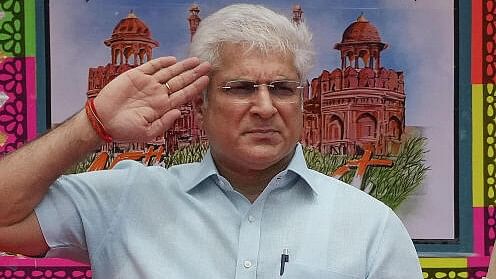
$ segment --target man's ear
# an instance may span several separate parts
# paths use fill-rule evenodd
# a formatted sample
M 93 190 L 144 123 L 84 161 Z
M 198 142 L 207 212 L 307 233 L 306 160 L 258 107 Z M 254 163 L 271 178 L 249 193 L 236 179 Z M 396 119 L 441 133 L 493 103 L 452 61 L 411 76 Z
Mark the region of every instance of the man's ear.
M 204 103 L 204 98 L 205 94 L 200 94 L 195 97 L 194 96 L 193 103 L 194 111 L 196 120 L 198 121 L 198 125 L 199 125 L 201 129 L 203 125 Z

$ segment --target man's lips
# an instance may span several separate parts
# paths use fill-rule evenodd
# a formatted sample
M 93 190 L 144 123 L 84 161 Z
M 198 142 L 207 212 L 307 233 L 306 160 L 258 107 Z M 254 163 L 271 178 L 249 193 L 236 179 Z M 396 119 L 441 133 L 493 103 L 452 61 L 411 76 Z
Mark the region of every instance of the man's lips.
M 245 132 L 247 134 L 266 134 L 276 133 L 280 132 L 276 129 L 270 128 L 254 128 L 256 129 L 251 129 Z

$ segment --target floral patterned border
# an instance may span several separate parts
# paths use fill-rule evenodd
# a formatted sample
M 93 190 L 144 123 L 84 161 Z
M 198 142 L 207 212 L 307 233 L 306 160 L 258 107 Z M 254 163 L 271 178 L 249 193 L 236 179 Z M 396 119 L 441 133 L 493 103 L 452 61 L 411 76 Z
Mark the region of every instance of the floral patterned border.
M 484 123 L 483 138 L 487 140 L 484 141 L 484 163 L 485 169 L 484 175 L 485 189 L 487 194 L 485 203 L 488 207 L 486 213 L 486 217 L 489 225 L 486 232 L 487 237 L 486 242 L 490 243 L 494 243 L 496 235 L 495 230 L 495 211 L 494 206 L 496 199 L 495 194 L 496 190 L 495 185 L 495 153 L 496 149 L 495 140 L 495 124 L 494 122 L 496 109 L 495 105 L 496 91 L 495 83 L 496 79 L 496 5 L 494 1 L 487 1 L 485 10 L 484 23 L 485 31 L 483 37 L 483 66 L 484 72 L 483 79 Z
M 5 92 L 8 98 L 7 101 L 0 110 L 0 132 L 2 131 L 7 134 L 7 139 L 0 148 L 0 155 L 14 150 L 18 148 L 27 141 L 27 133 L 28 129 L 27 112 L 26 83 L 24 79 L 26 76 L 26 65 L 25 58 L 7 58 L 0 66 L 0 91 Z
M 64 278 L 85 279 L 92 278 L 91 271 L 86 267 L 71 267 L 67 266 L 63 267 L 47 267 L 23 266 L 14 268 L 12 267 L 4 268 L 0 267 L 0 278 L 40 278 Z
M 481 268 L 423 268 L 423 275 L 424 279 L 455 278 L 479 279 L 486 275 L 487 267 L 483 267 Z
M 2 56 L 0 66 L 0 91 L 8 97 L 7 101 L 0 109 L 0 132 L 3 136 L 4 140 L 0 142 L 0 155 L 15 150 L 28 140 L 27 86 L 26 79 L 27 75 L 26 70 L 26 64 L 25 51 L 26 47 L 24 37 L 25 31 L 24 8 L 23 1 L 19 0 L 3 1 L 0 5 L 0 9 L 6 21 L 0 21 L 0 51 Z
M 18 148 L 30 139 L 30 129 L 36 125 L 36 118 L 31 115 L 36 113 L 31 109 L 32 103 L 36 102 L 34 89 L 35 65 L 35 57 L 26 57 L 27 47 L 33 47 L 26 44 L 26 28 L 35 28 L 26 25 L 26 16 L 35 16 L 32 12 L 35 8 L 35 0 L 5 0 L 0 2 L 0 91 L 0 95 L 6 96 L 7 100 L 0 108 L 0 156 Z M 91 278 L 91 271 L 89 266 L 78 264 L 60 264 L 58 260 L 30 259 L 12 256 L 0 256 L 0 279 L 7 278 L 75 278 L 82 279 Z M 28 30 L 34 33 L 36 30 Z
M 484 2 L 482 20 L 483 24 L 482 43 L 482 47 L 483 93 L 482 97 L 483 107 L 483 168 L 483 181 L 485 196 L 484 204 L 486 209 L 484 216 L 485 221 L 484 240 L 484 255 L 490 256 L 496 237 L 496 210 L 495 206 L 496 202 L 496 173 L 496 158 L 495 154 L 496 150 L 496 125 L 495 121 L 496 105 L 496 88 L 495 84 L 496 80 L 496 1 L 489 0 Z

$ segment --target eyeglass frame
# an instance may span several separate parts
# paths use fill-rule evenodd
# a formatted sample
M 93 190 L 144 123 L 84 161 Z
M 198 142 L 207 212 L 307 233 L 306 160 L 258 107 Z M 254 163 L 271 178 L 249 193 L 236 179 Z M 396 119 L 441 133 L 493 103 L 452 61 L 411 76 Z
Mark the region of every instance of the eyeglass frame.
M 298 80 L 284 80 L 286 79 L 278 80 L 274 80 L 267 83 L 257 83 L 251 80 L 245 80 L 239 79 L 241 80 L 232 80 L 224 82 L 224 85 L 218 86 L 217 88 L 222 90 L 227 96 L 232 97 L 233 101 L 237 103 L 249 103 L 259 88 L 263 86 L 267 87 L 273 102 L 284 103 L 297 103 L 302 97 L 302 91 L 304 88 L 303 82 Z M 291 100 L 286 101 L 279 98 L 282 97 L 272 93 L 271 88 L 275 88 L 274 83 L 278 83 L 280 82 L 289 82 L 294 84 L 298 84 L 295 89 L 296 92 L 294 96 L 295 97 L 299 95 L 299 99 L 295 98 Z M 229 90 L 234 89 L 228 84 L 233 82 L 243 82 L 250 83 L 253 87 L 252 91 L 248 94 L 246 94 L 244 98 L 240 98 L 233 94 L 229 94 Z

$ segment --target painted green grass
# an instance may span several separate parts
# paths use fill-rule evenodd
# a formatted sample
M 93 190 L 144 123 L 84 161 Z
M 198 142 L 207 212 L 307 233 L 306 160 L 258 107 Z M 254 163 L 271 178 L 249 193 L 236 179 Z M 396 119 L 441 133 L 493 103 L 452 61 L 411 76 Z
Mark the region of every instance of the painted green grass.
M 412 137 L 404 142 L 398 155 L 394 157 L 381 157 L 379 158 L 393 160 L 393 167 L 368 167 L 362 182 L 362 190 L 367 187 L 367 192 L 371 195 L 380 200 L 393 209 L 397 208 L 407 197 L 421 186 L 429 169 L 425 162 L 426 144 L 426 138 L 422 137 Z M 304 154 L 308 167 L 325 174 L 330 174 L 350 160 L 359 159 L 361 156 L 339 155 L 323 154 L 316 150 L 308 148 L 304 148 Z M 181 148 L 171 155 L 162 157 L 161 165 L 167 168 L 174 165 L 201 161 L 208 148 L 207 144 L 193 144 Z M 86 171 L 95 158 L 95 154 L 91 154 L 82 161 L 65 172 L 68 173 L 78 173 Z M 355 168 L 341 177 L 340 180 L 350 184 L 355 174 Z
M 65 174 L 72 174 L 86 172 L 89 167 L 96 157 L 96 154 L 98 153 L 91 153 L 79 162 L 68 169 L 63 173 Z
M 426 138 L 422 137 L 413 137 L 408 139 L 402 144 L 401 149 L 398 155 L 394 157 L 379 157 L 383 159 L 389 159 L 394 162 L 392 167 L 368 167 L 362 182 L 362 191 L 366 187 L 370 189 L 369 194 L 380 200 L 393 209 L 397 208 L 408 196 L 421 186 L 429 169 L 425 161 L 426 145 Z M 308 167 L 317 171 L 327 174 L 333 173 L 338 167 L 353 159 L 359 159 L 359 156 L 336 155 L 323 154 L 315 150 L 305 148 L 304 153 Z M 348 183 L 352 180 L 356 170 L 353 170 L 342 176 L 340 180 Z
M 371 185 L 372 189 L 370 194 L 394 209 L 398 207 L 408 196 L 419 188 L 423 183 L 430 167 L 426 165 L 425 155 L 428 151 L 426 149 L 426 138 L 420 137 L 414 137 L 407 140 L 402 146 L 400 152 L 396 158 L 389 158 L 394 160 L 393 166 L 389 168 L 373 168 L 365 174 L 365 185 Z
M 197 162 L 201 161 L 208 148 L 208 144 L 192 144 L 179 149 L 174 153 L 170 156 L 164 157 L 163 166 L 167 168 L 174 165 L 189 163 Z

